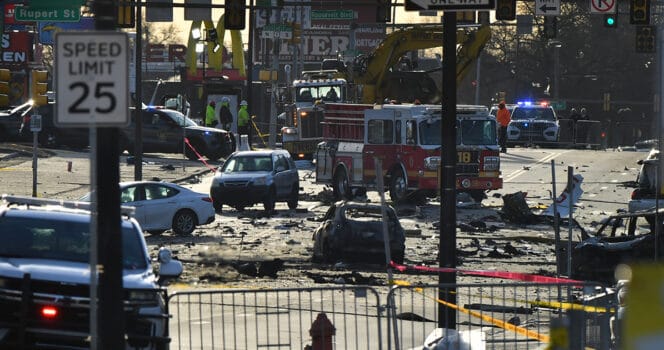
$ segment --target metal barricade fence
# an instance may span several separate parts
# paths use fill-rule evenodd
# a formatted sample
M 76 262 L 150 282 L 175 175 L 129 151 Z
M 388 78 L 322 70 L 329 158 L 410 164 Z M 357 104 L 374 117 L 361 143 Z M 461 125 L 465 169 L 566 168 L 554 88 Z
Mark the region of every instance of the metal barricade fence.
M 609 319 L 614 313 L 614 298 L 600 285 L 521 283 L 482 284 L 396 286 L 382 294 L 387 304 L 380 303 L 379 293 L 371 286 L 349 286 L 261 290 L 232 289 L 177 292 L 169 296 L 171 349 L 201 350 L 206 349 L 307 349 L 312 343 L 312 335 L 325 332 L 329 338 L 329 347 L 313 346 L 313 349 L 429 349 L 434 347 L 424 347 L 427 337 L 438 328 L 440 311 L 447 320 L 451 309 L 456 312 L 456 323 L 452 329 L 437 336 L 451 336 L 454 331 L 472 346 L 458 349 L 538 349 L 551 342 L 563 341 L 559 332 L 551 332 L 551 322 L 565 320 L 564 336 L 574 340 L 573 350 L 589 347 L 600 350 L 610 350 L 610 336 Z
M 609 320 L 612 313 L 613 298 L 607 297 L 587 298 L 592 295 L 605 295 L 601 286 L 588 284 L 582 287 L 572 284 L 506 284 L 493 284 L 401 286 L 391 289 L 388 299 L 394 307 L 393 317 L 387 320 L 393 323 L 389 328 L 390 349 L 422 349 L 428 336 L 438 327 L 439 307 L 444 311 L 443 320 L 448 319 L 447 311 L 456 310 L 456 323 L 453 328 L 444 324 L 440 336 L 457 336 L 471 345 L 468 349 L 538 349 L 550 342 L 565 342 L 562 337 L 550 331 L 553 319 L 564 318 L 567 325 L 564 330 L 575 343 L 570 349 L 581 349 L 588 347 L 599 349 L 610 349 L 610 335 Z
M 386 308 L 380 305 L 378 294 L 372 287 L 358 286 L 338 286 L 340 287 L 260 290 L 239 289 L 192 291 L 177 292 L 169 296 L 168 305 L 172 316 L 169 327 L 171 340 L 170 349 L 202 350 L 207 349 L 303 349 L 311 342 L 312 334 L 330 332 L 329 327 L 324 327 L 328 319 L 334 329 L 332 337 L 335 349 L 383 349 L 387 343 L 384 333 L 385 322 L 380 320 Z

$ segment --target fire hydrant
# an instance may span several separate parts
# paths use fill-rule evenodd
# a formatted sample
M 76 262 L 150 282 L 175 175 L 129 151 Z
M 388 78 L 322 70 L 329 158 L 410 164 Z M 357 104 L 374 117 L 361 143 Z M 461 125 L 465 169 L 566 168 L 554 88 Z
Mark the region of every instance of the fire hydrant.
M 334 326 L 324 313 L 319 313 L 316 319 L 312 324 L 311 328 L 309 332 L 312 339 L 312 350 L 329 350 L 333 349 L 332 337 L 336 334 L 336 330 Z

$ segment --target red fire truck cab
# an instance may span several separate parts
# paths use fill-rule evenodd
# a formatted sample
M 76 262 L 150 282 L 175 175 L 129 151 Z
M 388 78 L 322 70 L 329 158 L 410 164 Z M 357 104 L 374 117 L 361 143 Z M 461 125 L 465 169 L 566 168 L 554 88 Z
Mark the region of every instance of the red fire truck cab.
M 316 155 L 316 183 L 331 184 L 336 198 L 350 198 L 355 189 L 376 189 L 381 181 L 377 181 L 376 160 L 380 159 L 384 190 L 389 191 L 391 199 L 396 202 L 419 196 L 436 197 L 440 192 L 441 140 L 441 105 L 388 104 L 382 105 L 328 103 L 324 105 L 323 142 L 318 144 Z M 456 190 L 460 192 L 468 192 L 477 202 L 486 197 L 486 191 L 502 188 L 499 150 L 495 117 L 491 116 L 485 106 L 458 105 L 457 110 L 456 138 L 457 168 Z

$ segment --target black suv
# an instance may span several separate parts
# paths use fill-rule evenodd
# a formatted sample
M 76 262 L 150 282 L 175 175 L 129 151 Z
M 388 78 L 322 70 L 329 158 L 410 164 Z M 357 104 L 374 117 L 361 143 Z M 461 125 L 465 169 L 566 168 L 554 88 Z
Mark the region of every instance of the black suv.
M 148 107 L 142 109 L 142 136 L 143 142 L 142 147 L 144 153 L 182 153 L 183 149 L 188 159 L 195 160 L 203 156 L 211 160 L 217 160 L 234 152 L 236 146 L 233 134 L 221 129 L 201 126 L 178 111 L 169 109 Z M 130 126 L 121 130 L 119 143 L 121 152 L 126 150 L 132 155 L 135 148 L 135 132 L 136 110 L 131 108 L 131 122 Z
M 23 123 L 20 130 L 22 137 L 29 139 L 32 134 L 30 127 L 30 121 L 33 115 L 41 115 L 41 129 L 38 133 L 38 142 L 41 147 L 53 148 L 57 148 L 61 146 L 66 146 L 74 148 L 86 148 L 89 144 L 89 128 L 85 127 L 60 127 L 56 126 L 54 121 L 55 115 L 55 103 L 48 103 L 48 104 L 32 108 L 32 113 L 28 113 L 23 119 Z
M 21 125 L 22 127 L 24 117 L 30 113 L 33 109 L 33 105 L 31 101 L 25 103 L 15 107 L 10 110 L 4 110 L 0 111 L 0 142 L 9 141 L 14 141 L 24 139 L 28 139 L 21 132 Z

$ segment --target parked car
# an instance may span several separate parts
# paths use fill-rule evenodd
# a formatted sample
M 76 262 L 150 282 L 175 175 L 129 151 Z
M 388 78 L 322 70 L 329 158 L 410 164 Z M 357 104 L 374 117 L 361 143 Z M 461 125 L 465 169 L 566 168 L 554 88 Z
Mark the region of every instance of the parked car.
M 247 151 L 238 151 L 231 155 L 217 170 L 212 181 L 210 192 L 215 210 L 221 213 L 223 205 L 228 205 L 240 211 L 257 203 L 263 203 L 266 212 L 272 212 L 275 207 L 275 203 L 279 201 L 286 201 L 290 209 L 294 209 L 298 206 L 299 192 L 299 177 L 296 165 L 288 151 L 277 149 L 275 150 Z
M 215 214 L 211 199 L 207 194 L 199 193 L 174 183 L 149 181 L 120 182 L 121 205 L 135 207 L 134 216 L 144 230 L 152 234 L 158 235 L 171 228 L 175 234 L 183 235 L 192 233 L 196 226 L 212 223 L 215 219 Z M 81 200 L 90 201 L 91 193 L 87 193 Z
M 549 105 L 545 103 L 536 103 L 527 101 L 517 103 L 511 114 L 511 119 L 507 129 L 507 141 L 508 145 L 521 144 L 538 144 L 554 142 L 558 141 L 559 133 L 559 124 L 557 116 L 553 108 Z
M 314 244 L 313 251 L 313 261 L 332 263 L 342 260 L 360 260 L 372 262 L 385 263 L 385 246 L 384 242 L 382 209 L 380 204 L 363 203 L 350 201 L 339 201 L 330 206 L 323 218 L 321 225 L 316 229 L 313 235 Z M 384 208 L 387 216 L 387 227 L 389 234 L 389 243 L 391 260 L 397 263 L 403 263 L 405 251 L 405 232 L 394 209 L 387 204 Z
M 0 278 L 1 328 L 0 349 L 90 349 L 90 232 L 91 214 L 83 203 L 27 197 L 18 197 L 2 195 L 4 205 L 0 205 Z M 169 313 L 166 304 L 167 291 L 162 284 L 182 274 L 182 263 L 171 258 L 171 252 L 163 247 L 158 254 L 158 275 L 149 255 L 139 222 L 127 216 L 123 216 L 119 233 L 122 238 L 122 283 L 124 288 L 123 299 L 126 349 L 166 349 L 170 340 L 168 336 Z
M 4 110 L 0 111 L 0 142 L 21 140 L 22 139 L 28 139 L 23 135 L 21 133 L 21 126 L 22 126 L 24 117 L 32 111 L 33 107 L 32 100 L 8 110 Z
M 58 148 L 62 146 L 66 146 L 79 149 L 86 148 L 89 144 L 89 128 L 85 127 L 59 127 L 55 125 L 55 112 L 56 108 L 55 103 L 47 103 L 49 104 L 36 107 L 24 117 L 20 130 L 22 136 L 29 139 L 32 134 L 30 123 L 33 115 L 37 114 L 41 116 L 41 129 L 37 134 L 38 142 L 41 147 L 52 148 Z
M 631 193 L 631 197 L 628 203 L 628 212 L 635 212 L 654 209 L 659 203 L 659 207 L 664 208 L 664 194 L 660 193 L 658 202 L 656 201 L 657 193 L 657 186 L 659 155 L 659 150 L 652 149 L 644 160 L 639 160 L 638 164 L 641 166 L 636 180 L 637 186 Z M 664 186 L 661 182 L 660 187 Z
M 190 159 L 195 160 L 203 156 L 211 160 L 216 160 L 229 155 L 235 150 L 236 146 L 233 134 L 225 130 L 200 126 L 178 111 L 162 108 L 147 107 L 142 109 L 141 116 L 142 120 L 142 149 L 144 153 L 154 152 L 161 153 L 183 153 Z M 136 109 L 131 108 L 131 123 L 129 127 L 121 129 L 119 144 L 121 153 L 126 150 L 131 154 L 135 151 Z
M 593 233 L 585 233 L 582 241 L 574 245 L 572 252 L 572 279 L 587 280 L 612 284 L 616 283 L 615 270 L 619 264 L 625 264 L 661 260 L 664 256 L 664 228 L 662 224 L 664 220 L 664 210 L 659 210 L 660 226 L 657 233 L 654 224 L 655 211 L 644 211 L 633 213 L 619 213 L 606 218 L 598 229 Z

